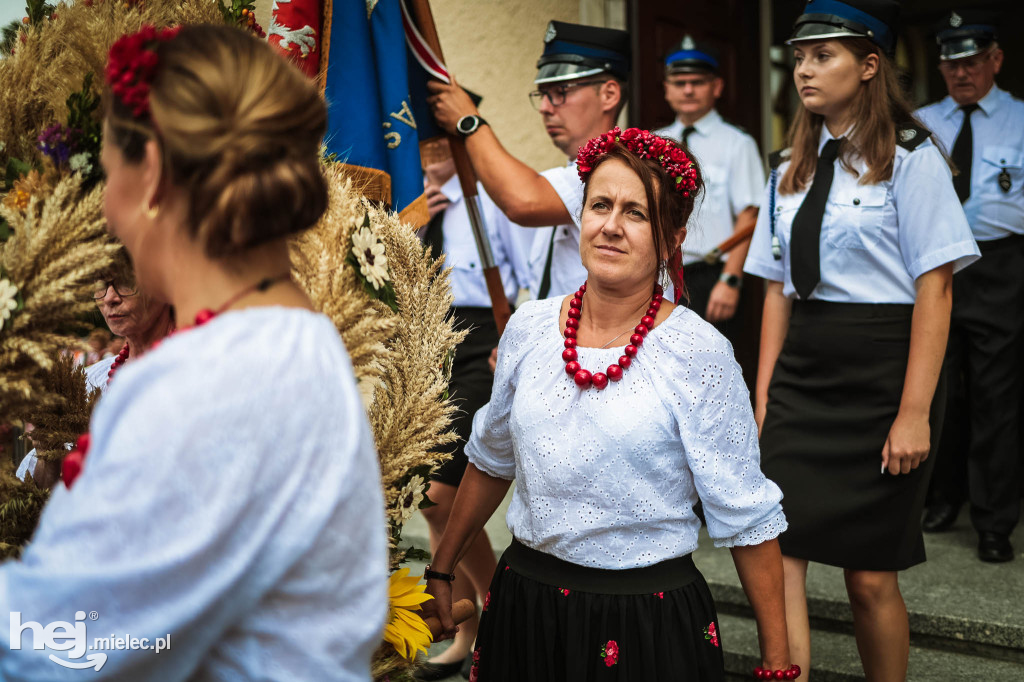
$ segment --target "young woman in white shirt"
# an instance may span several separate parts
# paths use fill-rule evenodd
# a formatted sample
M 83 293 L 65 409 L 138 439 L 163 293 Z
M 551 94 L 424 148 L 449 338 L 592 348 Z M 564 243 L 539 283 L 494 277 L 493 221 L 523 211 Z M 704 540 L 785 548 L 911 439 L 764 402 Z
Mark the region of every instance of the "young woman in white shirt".
M 952 273 L 976 259 L 978 253 L 952 185 L 948 163 L 915 119 L 900 90 L 892 60 L 898 4 L 891 0 L 813 1 L 798 20 L 792 37 L 795 83 L 803 104 L 792 125 L 789 159 L 774 168 L 745 267 L 747 272 L 767 279 L 756 402 L 764 470 L 782 488 L 789 530 L 779 539 L 785 563 L 787 614 L 793 658 L 804 669 L 810 666 L 810 640 L 804 581 L 809 560 L 844 568 L 858 648 L 868 680 L 905 680 L 909 647 L 907 612 L 898 587 L 898 571 L 925 560 L 919 520 L 941 419 L 940 376 L 949 323 Z
M 426 576 L 435 599 L 424 607 L 439 616 L 448 637 L 454 632 L 448 574 L 516 479 L 507 521 L 515 539 L 501 559 L 485 601 L 472 678 L 482 681 L 723 680 L 721 633 L 710 592 L 691 559 L 700 526 L 692 506 L 702 500 L 709 532 L 717 544 L 730 547 L 758 621 L 763 666 L 793 679 L 785 633 L 781 561 L 775 538 L 785 527 L 778 489 L 759 470 L 756 430 L 748 394 L 727 340 L 695 313 L 666 301 L 656 281 L 669 253 L 677 253 L 701 183 L 696 165 L 672 143 L 644 131 L 615 129 L 585 145 L 578 159 L 585 184 L 580 251 L 588 279 L 573 296 L 526 303 L 514 314 L 501 340 L 491 401 L 476 414 L 467 453 L 469 461 L 449 522 Z

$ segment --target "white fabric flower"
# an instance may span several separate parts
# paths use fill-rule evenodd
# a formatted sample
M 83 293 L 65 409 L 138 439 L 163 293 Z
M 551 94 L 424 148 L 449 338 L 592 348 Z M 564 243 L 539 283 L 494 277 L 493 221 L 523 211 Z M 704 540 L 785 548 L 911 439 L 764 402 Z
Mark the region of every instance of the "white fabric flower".
M 377 238 L 376 234 L 366 227 L 362 227 L 353 234 L 353 252 L 359 264 L 361 273 L 372 284 L 375 289 L 380 289 L 389 279 L 387 267 L 387 258 L 384 254 L 385 247 L 381 241 Z
M 91 172 L 93 167 L 89 160 L 90 158 L 89 154 L 85 152 L 81 152 L 70 157 L 69 162 L 69 166 L 72 172 L 79 172 L 83 175 L 87 175 Z
M 18 305 L 16 298 L 18 292 L 17 288 L 8 279 L 0 279 L 0 330 L 2 330 L 6 320 L 10 319 L 11 315 Z
M 415 512 L 424 498 L 425 479 L 418 475 L 414 475 L 402 490 L 399 496 L 398 501 L 402 522 L 408 520 Z

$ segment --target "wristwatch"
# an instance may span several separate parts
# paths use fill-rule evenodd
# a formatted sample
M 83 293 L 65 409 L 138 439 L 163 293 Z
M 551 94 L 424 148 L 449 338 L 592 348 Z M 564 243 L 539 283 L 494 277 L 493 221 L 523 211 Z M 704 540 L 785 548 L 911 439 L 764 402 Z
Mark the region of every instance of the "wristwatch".
M 741 288 L 742 284 L 742 278 L 738 275 L 727 273 L 721 273 L 717 281 L 725 283 L 728 286 L 737 290 Z
M 477 131 L 481 125 L 487 125 L 487 122 L 481 117 L 477 115 L 468 115 L 460 118 L 456 124 L 456 131 L 465 138 Z
M 424 578 L 427 579 L 441 580 L 450 583 L 454 581 L 455 577 L 454 572 L 449 573 L 445 573 L 432 570 L 430 565 L 428 564 L 424 571 Z

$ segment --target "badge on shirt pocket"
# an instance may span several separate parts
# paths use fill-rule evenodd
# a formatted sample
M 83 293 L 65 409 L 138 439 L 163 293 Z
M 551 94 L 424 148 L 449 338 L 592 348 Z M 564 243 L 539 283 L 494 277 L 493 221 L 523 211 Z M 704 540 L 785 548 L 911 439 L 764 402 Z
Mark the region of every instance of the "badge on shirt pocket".
M 981 169 L 975 168 L 976 172 L 983 169 L 987 169 L 986 175 L 980 180 L 984 183 L 994 182 L 1004 194 L 1009 193 L 1015 185 L 1019 187 L 1024 183 L 1024 154 L 1012 147 L 990 145 L 983 148 L 982 156 L 983 164 Z

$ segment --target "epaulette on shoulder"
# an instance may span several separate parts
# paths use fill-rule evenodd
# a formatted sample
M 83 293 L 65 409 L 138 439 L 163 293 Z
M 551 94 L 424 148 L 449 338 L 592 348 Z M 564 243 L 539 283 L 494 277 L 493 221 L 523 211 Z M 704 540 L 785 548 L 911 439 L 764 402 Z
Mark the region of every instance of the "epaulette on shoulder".
M 897 131 L 897 144 L 909 151 L 913 151 L 930 137 L 930 131 L 914 123 L 909 123 L 900 127 Z
M 777 169 L 782 163 L 790 158 L 791 154 L 791 148 L 785 148 L 772 152 L 768 158 L 770 169 Z

